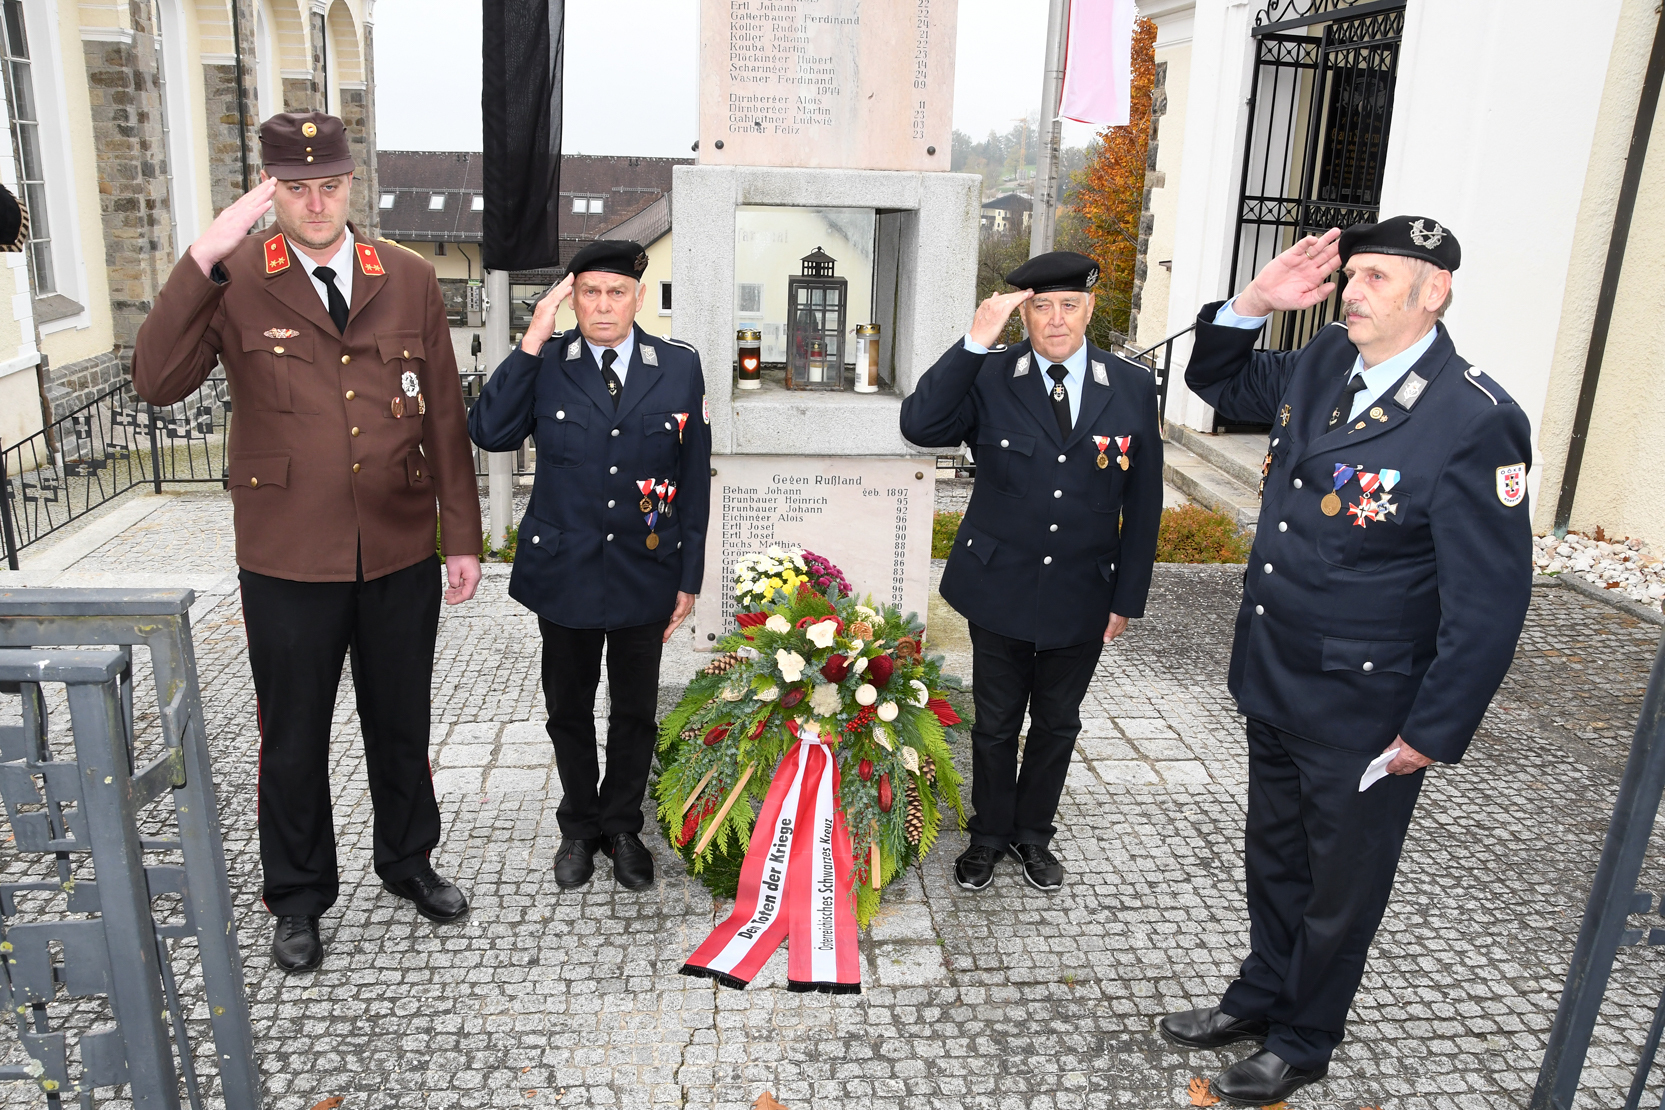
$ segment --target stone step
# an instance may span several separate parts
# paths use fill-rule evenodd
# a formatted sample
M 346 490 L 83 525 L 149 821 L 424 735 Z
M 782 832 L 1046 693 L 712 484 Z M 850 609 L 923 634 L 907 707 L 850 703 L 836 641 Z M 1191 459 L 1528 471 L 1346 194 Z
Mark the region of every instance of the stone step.
M 1215 434 L 1203 433 L 1177 422 L 1169 422 L 1165 438 L 1184 447 L 1234 480 L 1252 490 L 1258 489 L 1261 467 L 1267 447 L 1267 435 L 1236 433 Z
M 1170 440 L 1164 444 L 1164 477 L 1165 481 L 1205 508 L 1231 516 L 1243 528 L 1253 531 L 1259 516 L 1259 499 L 1256 493 L 1259 477 L 1255 474 L 1255 485 L 1245 485 L 1232 474 L 1208 461 L 1182 444 Z

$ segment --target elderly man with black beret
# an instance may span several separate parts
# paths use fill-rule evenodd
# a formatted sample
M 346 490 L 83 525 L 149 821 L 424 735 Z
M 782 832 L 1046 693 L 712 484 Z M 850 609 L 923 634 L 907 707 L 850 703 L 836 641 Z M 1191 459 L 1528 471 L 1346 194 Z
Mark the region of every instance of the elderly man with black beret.
M 1234 300 L 1203 307 L 1185 382 L 1229 420 L 1271 424 L 1261 513 L 1237 624 L 1228 685 L 1247 721 L 1249 772 L 1245 862 L 1251 950 L 1218 1005 L 1163 1017 L 1161 1034 L 1183 1048 L 1213 1049 L 1246 1039 L 1264 1046 L 1214 1079 L 1211 1091 L 1233 1106 L 1276 1103 L 1327 1073 L 1388 898 L 1426 767 L 1459 761 L 1511 662 L 1530 596 L 1531 528 L 1525 482 L 1531 451 L 1528 419 L 1499 385 L 1459 356 L 1442 318 L 1461 253 L 1454 233 L 1432 218 L 1403 216 L 1305 238 L 1270 262 Z M 1341 317 L 1296 351 L 1256 350 L 1258 331 L 1274 312 L 1307 310 L 1331 297 L 1342 270 Z
M 923 447 L 972 446 L 977 466 L 973 492 L 939 588 L 943 597 L 968 620 L 973 647 L 974 702 L 971 843 L 955 864 L 956 882 L 969 891 L 987 888 L 1002 857 L 1013 855 L 1029 885 L 1049 893 L 1063 885 L 1063 867 L 1050 849 L 1057 807 L 1081 724 L 1079 710 L 1103 648 L 1143 613 L 1152 571 L 1163 497 L 1161 445 L 1152 375 L 1085 340 L 1099 268 L 1092 258 L 1061 250 L 1037 256 L 1005 277 L 1017 291 L 990 296 L 977 309 L 969 331 L 926 372 L 901 408 L 901 432 Z M 1020 310 L 1028 339 L 1010 348 L 996 344 L 1014 308 Z M 1026 710 L 1030 719 L 1020 772 L 1018 747 Z
M 554 879 L 564 889 L 589 882 L 596 850 L 611 856 L 614 880 L 627 889 L 642 889 L 654 881 L 654 859 L 640 838 L 643 799 L 654 750 L 661 648 L 692 610 L 703 577 L 710 480 L 710 433 L 699 354 L 685 342 L 649 335 L 633 323 L 645 296 L 646 251 L 634 241 L 604 240 L 588 244 L 572 258 L 565 279 L 540 300 L 519 347 L 495 370 L 469 415 L 470 434 L 485 451 L 509 451 L 535 436 L 538 460 L 530 506 L 520 525 L 509 594 L 537 615 L 543 641 L 542 678 L 549 713 L 548 728 L 564 793 L 556 815 L 563 835 L 554 860 Z M 605 778 L 600 777 L 594 711 L 604 645 L 606 650 L 610 710 Z M 557 310 L 571 297 L 577 328 L 557 333 Z

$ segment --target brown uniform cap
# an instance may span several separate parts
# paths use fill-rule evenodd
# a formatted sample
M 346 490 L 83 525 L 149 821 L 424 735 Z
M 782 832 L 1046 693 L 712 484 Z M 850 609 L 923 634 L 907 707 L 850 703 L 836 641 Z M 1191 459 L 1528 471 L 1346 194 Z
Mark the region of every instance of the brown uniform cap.
M 352 172 L 355 166 L 340 118 L 319 112 L 275 114 L 262 124 L 259 131 L 263 167 L 269 175 L 280 180 L 299 180 L 331 177 Z

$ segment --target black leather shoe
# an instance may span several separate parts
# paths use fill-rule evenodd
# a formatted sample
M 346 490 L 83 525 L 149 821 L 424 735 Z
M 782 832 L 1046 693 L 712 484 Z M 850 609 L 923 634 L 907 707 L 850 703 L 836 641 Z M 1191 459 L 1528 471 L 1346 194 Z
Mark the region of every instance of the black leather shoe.
M 1212 1081 L 1209 1090 L 1231 1106 L 1260 1107 L 1283 1101 L 1302 1087 L 1322 1079 L 1327 1075 L 1327 1064 L 1311 1069 L 1295 1068 L 1269 1050 L 1262 1049 L 1228 1068 Z
M 1268 1032 L 1268 1022 L 1260 1019 L 1240 1019 L 1224 1013 L 1216 1006 L 1171 1014 L 1160 1019 L 1158 1026 L 1161 1036 L 1171 1044 L 1188 1049 L 1212 1050 L 1245 1040 L 1264 1043 Z
M 569 889 L 588 884 L 593 874 L 594 866 L 592 857 L 600 842 L 592 839 L 569 839 L 561 840 L 555 857 L 554 874 L 557 885 L 563 889 Z
M 466 897 L 456 885 L 439 875 L 430 867 L 424 866 L 423 870 L 408 878 L 396 881 L 384 881 L 384 889 L 413 903 L 420 914 L 431 921 L 442 924 L 456 921 L 468 912 L 469 906 Z
M 275 963 L 285 972 L 292 973 L 314 971 L 321 965 L 324 953 L 319 932 L 317 916 L 299 915 L 285 915 L 277 918 L 272 947 L 272 955 Z
M 1033 888 L 1046 892 L 1056 891 L 1062 886 L 1064 872 L 1062 866 L 1053 854 L 1044 846 L 1026 843 L 1012 843 L 1007 850 L 1021 863 L 1025 879 Z
M 614 880 L 627 889 L 638 890 L 650 886 L 654 881 L 654 858 L 636 833 L 625 832 L 612 835 L 604 850 L 612 858 Z
M 984 845 L 973 844 L 955 860 L 955 878 L 958 885 L 967 890 L 982 890 L 992 882 L 995 865 L 1005 853 L 1001 850 Z

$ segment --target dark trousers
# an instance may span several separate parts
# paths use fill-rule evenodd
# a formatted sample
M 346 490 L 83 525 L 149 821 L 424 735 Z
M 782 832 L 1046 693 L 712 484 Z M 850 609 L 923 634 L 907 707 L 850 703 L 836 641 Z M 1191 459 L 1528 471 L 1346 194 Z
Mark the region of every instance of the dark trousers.
M 374 815 L 373 856 L 377 876 L 394 882 L 420 872 L 440 838 L 440 820 L 429 767 L 430 691 L 441 591 L 439 559 L 432 557 L 404 570 L 367 582 L 297 582 L 241 570 L 239 577 L 261 731 L 258 800 L 264 903 L 276 915 L 321 915 L 336 901 L 339 883 L 329 779 L 329 739 L 343 660 L 350 658 Z
M 658 681 L 663 635 L 668 620 L 614 630 L 569 628 L 538 619 L 543 640 L 542 677 L 549 717 L 547 727 L 564 791 L 556 816 L 564 839 L 595 839 L 625 832 L 639 833 L 643 826 L 642 804 L 657 736 Z M 604 643 L 606 647 L 610 697 L 606 777 L 600 781 L 594 711 Z
M 969 824 L 971 844 L 1002 848 L 1013 842 L 1048 845 L 1056 830 L 1053 821 L 1081 724 L 1079 710 L 1102 650 L 1102 641 L 1094 640 L 1067 647 L 1037 651 L 1034 643 L 1009 638 L 972 624 L 975 721 L 972 728 L 973 757 L 972 814 Z M 1026 708 L 1031 718 L 1020 771 L 1017 746 Z
M 1345 1019 L 1361 980 L 1367 952 L 1385 911 L 1403 844 L 1425 774 L 1389 775 L 1360 794 L 1359 779 L 1374 756 L 1322 746 L 1252 719 L 1248 721 L 1249 774 L 1245 861 L 1251 951 L 1220 1003 L 1232 1017 L 1269 1020 L 1271 1028 L 1265 1047 L 1296 1067 L 1311 1068 L 1326 1063 L 1343 1038 Z

